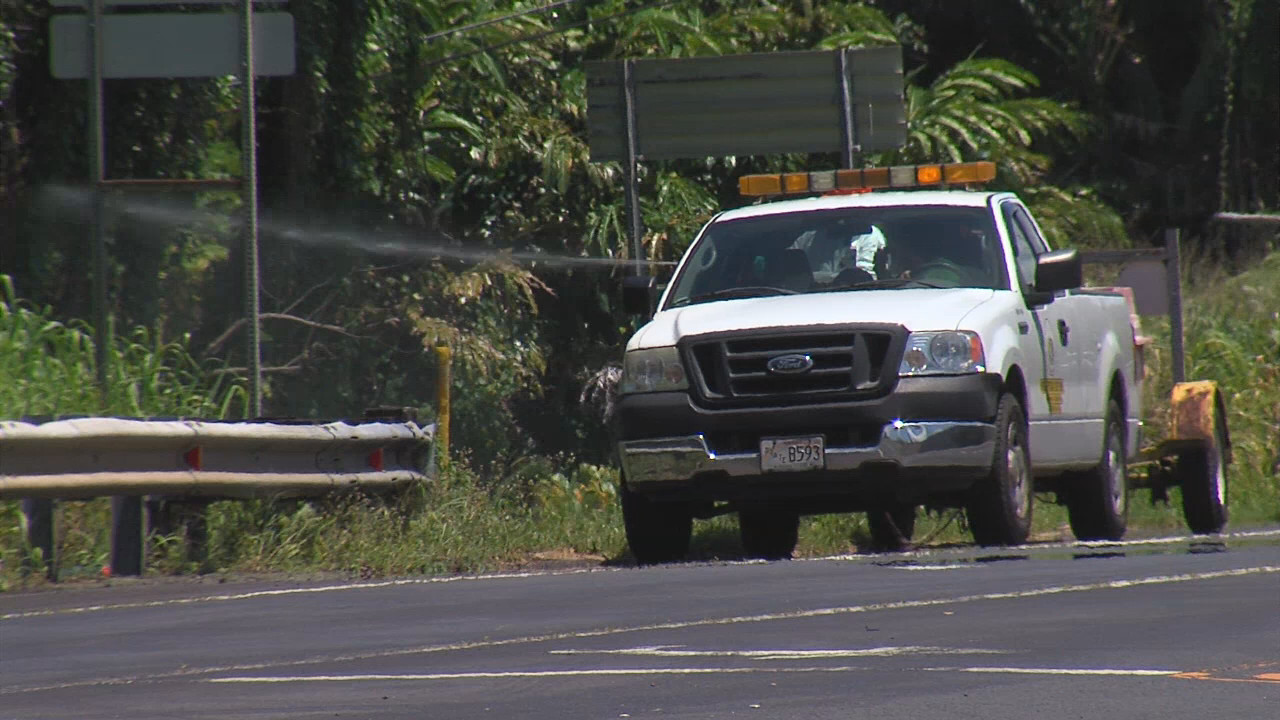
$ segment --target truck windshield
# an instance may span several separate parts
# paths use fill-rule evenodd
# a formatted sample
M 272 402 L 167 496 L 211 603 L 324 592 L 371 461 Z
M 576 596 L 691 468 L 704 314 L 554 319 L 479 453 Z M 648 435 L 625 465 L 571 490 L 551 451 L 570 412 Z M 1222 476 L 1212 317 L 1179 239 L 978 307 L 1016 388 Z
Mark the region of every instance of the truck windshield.
M 989 209 L 978 207 L 939 206 L 891 206 L 831 209 L 760 216 L 713 223 L 705 230 L 673 284 L 666 308 L 715 300 L 755 296 L 905 287 L 965 287 L 1003 289 L 1010 287 L 999 240 Z

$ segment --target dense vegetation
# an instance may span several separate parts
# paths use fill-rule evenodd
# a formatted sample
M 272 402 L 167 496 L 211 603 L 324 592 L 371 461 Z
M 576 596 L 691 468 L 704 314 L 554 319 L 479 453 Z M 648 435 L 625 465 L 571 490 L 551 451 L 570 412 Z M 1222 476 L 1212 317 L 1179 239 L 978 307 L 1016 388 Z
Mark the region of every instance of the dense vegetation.
M 616 561 L 626 558 L 613 468 L 555 458 L 525 457 L 499 479 L 481 475 L 457 460 L 429 486 L 416 488 L 390 503 L 348 496 L 321 503 L 218 502 L 208 507 L 206 552 L 189 556 L 183 533 L 153 535 L 147 565 L 151 572 L 234 571 L 331 571 L 363 575 L 473 571 L 550 563 Z M 1280 445 L 1280 252 L 1238 276 L 1199 273 L 1188 300 L 1189 376 L 1218 380 L 1226 397 L 1234 450 L 1229 492 L 1233 529 L 1280 521 Z M 93 407 L 97 397 L 91 392 L 68 396 L 94 375 L 92 345 L 81 329 L 56 323 L 43 312 L 7 297 L 0 304 L 0 365 L 10 377 L 30 378 L 22 392 L 3 396 L 10 407 L 24 397 L 36 407 Z M 112 413 L 223 415 L 244 401 L 242 385 L 201 379 L 226 377 L 195 369 L 181 342 L 162 344 L 120 341 L 115 351 Z M 60 578 L 71 579 L 97 575 L 109 557 L 109 506 L 106 500 L 60 504 L 56 553 Z M 808 517 L 802 526 L 798 555 L 830 554 L 874 547 L 861 514 Z M 23 562 L 40 558 L 25 542 L 24 519 L 16 501 L 0 501 L 0 590 L 40 582 L 39 575 L 23 575 Z M 1147 418 L 1152 435 L 1162 436 L 1169 388 L 1168 328 L 1166 323 L 1146 328 L 1155 338 L 1146 387 Z M 1168 505 L 1148 504 L 1146 492 L 1136 494 L 1129 518 L 1133 536 L 1183 528 L 1179 490 L 1175 487 Z M 732 516 L 698 524 L 692 551 L 693 557 L 717 558 L 741 556 Z M 969 539 L 958 511 L 918 520 L 917 542 L 964 542 Z M 1034 532 L 1038 540 L 1069 540 L 1065 509 L 1044 504 L 1037 511 Z
M 999 163 L 998 187 L 1022 192 L 1058 245 L 1109 247 L 1157 243 L 1164 227 L 1177 226 L 1202 263 L 1237 273 L 1280 244 L 1274 226 L 1214 223 L 1214 212 L 1276 212 L 1280 199 L 1280 4 L 1255 0 L 1041 0 L 828 2 L 821 0 L 582 0 L 337 0 L 288 5 L 296 20 L 298 72 L 258 81 L 266 415 L 339 418 L 382 404 L 417 406 L 430 418 L 435 369 L 429 347 L 444 341 L 455 348 L 454 440 L 486 488 L 508 487 L 527 500 L 539 476 L 607 463 L 606 435 L 597 414 L 580 402 L 584 383 L 617 355 L 634 321 L 619 311 L 616 267 L 561 263 L 563 257 L 628 258 L 620 167 L 589 162 L 583 62 L 604 58 L 685 56 L 900 43 L 906 59 L 910 143 L 896 152 L 858 158 L 864 163 L 987 158 Z M 29 365 L 5 366 L 2 416 L 88 412 L 201 415 L 243 411 L 240 384 L 207 384 L 245 366 L 235 193 L 121 194 L 110 196 L 110 309 L 118 328 L 146 327 L 118 352 L 162 357 L 207 400 L 94 407 L 88 375 L 68 376 L 56 398 L 31 395 Z M 90 304 L 85 83 L 49 77 L 48 3 L 5 3 L 0 18 L 0 267 L 43 320 L 70 328 L 56 343 L 84 343 Z M 239 171 L 238 85 L 222 80 L 115 80 L 106 82 L 106 169 L 108 178 L 233 178 Z M 736 157 L 645 163 L 641 188 L 646 252 L 658 260 L 675 258 L 715 208 L 736 205 L 736 176 L 766 168 L 834 167 L 836 157 Z M 1197 316 L 1189 328 L 1194 371 L 1225 382 L 1218 337 L 1230 328 Z M 1273 395 L 1263 394 L 1250 411 L 1262 439 L 1280 420 Z M 1265 321 L 1254 336 L 1239 338 L 1240 352 L 1275 358 L 1277 349 Z M 147 385 L 120 379 L 110 397 L 127 398 Z M 1265 473 L 1266 439 L 1250 466 Z M 174 352 L 161 338 L 181 339 L 181 357 Z M 199 376 L 211 363 L 225 372 Z

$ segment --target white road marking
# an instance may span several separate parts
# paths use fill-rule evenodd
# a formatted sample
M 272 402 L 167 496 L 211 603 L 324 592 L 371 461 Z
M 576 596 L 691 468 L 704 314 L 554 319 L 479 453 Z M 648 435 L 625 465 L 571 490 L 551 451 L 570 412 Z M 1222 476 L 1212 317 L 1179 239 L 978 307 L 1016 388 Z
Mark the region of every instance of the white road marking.
M 1280 529 L 1232 532 L 1214 535 L 1185 535 L 1114 541 L 1072 541 L 1049 543 L 1038 543 L 989 549 L 995 554 L 1021 550 L 1071 549 L 1102 549 L 1114 547 L 1132 547 L 1186 543 L 1211 543 L 1234 540 L 1244 540 L 1274 537 L 1280 537 Z M 965 546 L 954 550 L 944 550 L 940 548 L 923 548 L 906 552 L 883 553 L 876 555 L 850 553 L 797 559 L 796 562 L 807 562 L 837 560 L 862 560 L 879 557 L 901 560 L 944 553 L 956 554 L 988 549 Z M 895 568 L 907 566 L 891 565 Z
M 496 671 L 408 674 L 368 674 L 297 676 L 242 676 L 205 679 L 201 682 L 215 684 L 267 684 L 323 682 L 420 681 L 525 678 L 529 679 L 604 676 L 707 675 L 824 673 L 870 672 L 874 668 L 850 666 L 827 667 L 722 667 L 700 668 L 598 668 L 559 670 Z M 929 667 L 920 669 L 931 672 L 1072 676 L 1171 677 L 1182 675 L 1183 671 L 1159 669 L 978 667 Z
M 1174 676 L 1183 673 L 1183 671 L 1158 669 L 1118 669 L 1096 668 L 1029 668 L 1007 667 L 933 667 L 921 669 L 926 671 L 937 672 L 948 672 L 1038 675 L 1081 676 Z
M 550 577 L 602 572 L 619 572 L 622 568 L 593 568 L 569 570 L 511 573 L 497 573 L 480 575 L 419 578 L 271 590 L 267 590 L 230 594 L 223 594 L 127 603 L 105 604 L 66 608 L 9 613 L 0 615 L 0 621 L 55 615 L 77 614 L 110 610 L 149 608 L 264 598 L 269 597 L 406 586 L 496 580 L 521 579 L 536 577 Z
M 955 570 L 972 569 L 980 566 L 972 564 L 967 564 L 954 563 L 956 564 L 936 565 L 889 565 L 890 569 L 910 571 L 940 571 Z
M 548 651 L 553 655 L 615 655 L 669 657 L 739 657 L 760 660 L 788 660 L 818 658 L 877 657 L 892 657 L 912 655 L 983 655 L 1010 654 L 1005 650 L 974 648 L 952 648 L 925 646 L 895 646 L 859 649 L 772 650 L 695 650 L 677 646 L 654 646 L 618 649 L 565 649 Z
M 1258 566 L 1254 567 L 1207 572 L 1157 576 L 1071 585 L 1045 587 L 1028 590 L 958 596 L 932 599 L 909 600 L 742 616 L 723 617 L 525 636 L 493 640 L 466 641 L 409 648 L 342 655 L 320 656 L 280 662 L 241 664 L 217 667 L 189 668 L 146 675 L 92 679 L 47 686 L 19 688 L 0 687 L 0 696 L 12 694 L 86 686 L 124 684 L 141 681 L 195 676 L 221 672 L 244 672 L 329 663 L 349 662 L 454 651 L 601 637 L 634 633 L 833 616 L 851 614 L 942 606 L 992 600 L 1026 599 L 1062 594 L 1211 580 L 1280 572 L 1280 566 Z
M 682 675 L 741 674 L 768 673 L 772 674 L 793 673 L 824 673 L 847 672 L 869 669 L 845 666 L 833 667 L 807 667 L 785 668 L 778 667 L 708 668 L 637 668 L 583 669 L 544 671 L 509 671 L 412 674 L 370 674 L 348 675 L 236 677 L 210 678 L 201 681 L 208 683 L 233 683 L 237 684 L 311 682 L 343 682 L 381 680 L 428 680 L 538 678 L 594 676 Z
M 417 578 L 245 592 L 127 603 L 105 604 L 0 614 L 0 621 L 59 615 L 232 601 L 294 595 L 447 583 L 505 580 L 574 575 L 601 572 L 622 572 L 627 568 L 607 568 L 593 567 L 569 570 L 496 573 L 468 576 Z M 1003 548 L 1001 550 L 1069 548 L 1098 548 L 1166 544 L 1200 540 L 1207 542 L 1280 536 L 1280 529 L 1239 532 L 1209 536 L 1174 536 L 1137 540 L 1109 542 L 1079 542 L 1031 545 Z M 925 549 L 912 552 L 882 555 L 846 554 L 795 560 L 801 562 L 840 560 L 863 560 L 876 557 L 891 557 L 897 559 L 906 559 L 939 553 L 937 549 Z M 912 566 L 892 565 L 894 569 L 919 570 L 940 570 L 973 567 L 963 563 L 955 564 Z M 733 564 L 757 564 L 765 562 L 761 560 L 748 560 Z M 976 548 L 968 547 L 964 551 L 971 551 Z
M 601 572 L 620 572 L 628 569 L 591 567 L 571 570 L 498 573 L 476 575 L 405 579 L 223 594 L 127 603 L 106 604 L 0 614 L 0 621 L 68 614 L 78 614 L 103 611 L 148 608 L 255 599 L 270 597 L 433 584 L 520 579 L 574 575 Z M 1178 536 L 1114 542 L 1079 542 L 1032 545 L 1005 548 L 1001 550 L 1069 548 L 1096 548 L 1167 544 L 1200 540 L 1208 542 L 1223 540 L 1259 538 L 1280 536 L 1280 529 L 1239 532 L 1210 536 Z M 895 553 L 883 555 L 848 554 L 799 559 L 795 562 L 841 560 L 864 560 L 877 557 L 904 559 L 939 553 L 936 548 L 904 553 Z M 937 570 L 969 568 L 971 564 L 953 564 L 912 566 L 892 565 L 893 569 L 916 570 Z M 732 564 L 757 564 L 765 562 L 761 560 L 750 560 Z M 976 548 L 969 547 L 963 550 L 971 551 Z

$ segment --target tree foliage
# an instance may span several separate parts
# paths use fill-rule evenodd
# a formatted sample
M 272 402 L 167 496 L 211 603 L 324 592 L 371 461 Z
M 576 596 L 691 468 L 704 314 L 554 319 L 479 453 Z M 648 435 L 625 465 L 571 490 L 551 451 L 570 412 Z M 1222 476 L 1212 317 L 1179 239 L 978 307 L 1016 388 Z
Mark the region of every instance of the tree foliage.
M 599 419 L 576 409 L 582 383 L 615 356 L 632 323 L 616 305 L 616 269 L 565 264 L 564 258 L 630 259 L 620 166 L 591 162 L 587 144 L 585 61 L 629 57 L 672 57 L 901 44 L 906 55 L 909 141 L 895 152 L 861 158 L 868 162 L 991 159 L 999 166 L 999 186 L 1023 193 L 1056 245 L 1118 246 L 1173 222 L 1202 227 L 1214 210 L 1255 210 L 1280 206 L 1276 2 L 1191 0 L 1171 8 L 1097 0 L 995 0 L 980 4 L 933 0 L 830 2 L 819 0 L 606 0 L 550 6 L 534 0 L 341 0 L 290 4 L 297 28 L 297 74 L 259 81 L 259 159 L 262 207 L 263 333 L 271 415 L 348 416 L 374 404 L 432 405 L 436 367 L 430 348 L 441 341 L 455 347 L 457 438 L 478 461 L 504 468 L 527 452 L 575 452 L 600 461 L 608 449 Z M 86 229 L 84 85 L 48 77 L 47 4 L 18 4 L 0 22 L 0 264 L 27 296 L 65 316 L 88 316 Z M 154 325 L 233 366 L 245 365 L 238 333 L 243 291 L 233 193 L 161 198 L 131 195 L 112 198 L 110 303 L 121 324 Z M 106 84 L 109 177 L 231 177 L 239 171 L 237 85 L 221 80 L 113 80 Z M 715 210 L 736 203 L 736 177 L 744 172 L 835 164 L 832 157 L 698 158 L 643 164 L 640 186 L 645 252 L 652 259 L 674 260 Z

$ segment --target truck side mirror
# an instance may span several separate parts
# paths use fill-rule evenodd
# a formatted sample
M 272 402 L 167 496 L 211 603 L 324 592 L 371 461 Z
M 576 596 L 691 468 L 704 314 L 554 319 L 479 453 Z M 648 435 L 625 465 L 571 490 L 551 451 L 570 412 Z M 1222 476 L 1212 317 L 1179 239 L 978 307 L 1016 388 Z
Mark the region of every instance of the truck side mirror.
M 657 280 L 654 276 L 642 275 L 640 276 L 624 276 L 622 287 L 622 300 L 624 311 L 630 314 L 649 316 L 653 313 L 656 300 Z
M 1050 293 L 1078 288 L 1083 285 L 1082 261 L 1076 249 L 1068 249 L 1045 253 L 1037 258 L 1034 290 L 1041 293 Z

